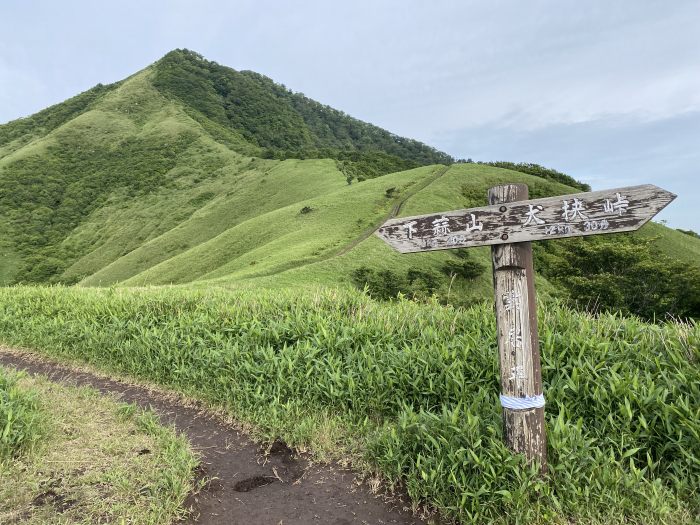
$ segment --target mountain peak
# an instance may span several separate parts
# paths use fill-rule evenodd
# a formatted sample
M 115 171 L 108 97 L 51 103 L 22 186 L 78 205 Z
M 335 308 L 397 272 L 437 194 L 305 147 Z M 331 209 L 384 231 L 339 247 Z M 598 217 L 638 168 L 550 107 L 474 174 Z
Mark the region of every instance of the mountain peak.
M 293 91 L 265 76 L 252 71 L 238 71 L 206 59 L 196 52 L 184 49 L 177 49 L 167 54 L 155 64 L 153 85 L 165 95 L 197 111 L 213 122 L 239 133 L 248 141 L 262 149 L 265 156 L 278 158 L 297 157 L 332 158 L 347 157 L 352 153 L 382 153 L 399 161 L 396 167 L 404 168 L 439 163 L 449 163 L 454 160 L 448 155 L 417 141 L 401 137 L 373 125 L 363 122 Z

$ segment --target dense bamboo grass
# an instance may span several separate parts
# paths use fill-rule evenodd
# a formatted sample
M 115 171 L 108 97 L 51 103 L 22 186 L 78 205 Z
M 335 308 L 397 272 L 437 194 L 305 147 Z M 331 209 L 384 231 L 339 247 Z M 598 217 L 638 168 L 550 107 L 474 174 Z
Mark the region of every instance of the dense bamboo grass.
M 694 522 L 700 512 L 700 330 L 696 324 L 668 323 L 655 325 L 613 315 L 589 316 L 552 304 L 542 304 L 539 311 L 551 473 L 544 479 L 502 446 L 494 317 L 491 305 L 477 305 L 467 310 L 408 302 L 376 303 L 361 294 L 343 291 L 289 292 L 231 292 L 176 289 L 78 289 L 55 287 L 0 288 L 0 340 L 164 384 L 211 401 L 272 435 L 280 435 L 295 444 L 362 454 L 388 479 L 405 484 L 411 497 L 439 508 L 446 515 L 468 523 L 670 523 Z

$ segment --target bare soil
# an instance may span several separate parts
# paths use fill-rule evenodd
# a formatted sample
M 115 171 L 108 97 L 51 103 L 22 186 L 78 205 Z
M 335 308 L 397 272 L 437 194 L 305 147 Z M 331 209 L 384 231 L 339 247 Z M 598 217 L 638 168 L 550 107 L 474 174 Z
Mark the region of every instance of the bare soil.
M 187 523 L 197 524 L 294 525 L 327 524 L 332 525 L 365 524 L 425 524 L 413 515 L 406 501 L 401 497 L 390 498 L 373 494 L 368 485 L 357 481 L 354 473 L 337 465 L 312 463 L 279 440 L 267 446 L 256 443 L 246 434 L 200 408 L 185 405 L 177 400 L 144 387 L 106 378 L 27 353 L 0 348 L 0 364 L 47 376 L 53 381 L 90 386 L 104 393 L 116 394 L 124 401 L 151 408 L 164 424 L 173 426 L 187 437 L 201 456 L 201 476 L 209 480 L 203 490 L 188 499 L 187 506 L 193 508 Z

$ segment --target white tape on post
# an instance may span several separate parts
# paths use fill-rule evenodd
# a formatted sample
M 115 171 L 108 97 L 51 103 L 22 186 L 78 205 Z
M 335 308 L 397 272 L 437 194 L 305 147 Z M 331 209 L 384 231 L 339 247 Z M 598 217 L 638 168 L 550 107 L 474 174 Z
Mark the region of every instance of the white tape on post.
M 500 397 L 500 401 L 503 408 L 518 410 L 537 408 L 545 407 L 545 400 L 543 394 L 541 394 L 534 396 L 528 396 L 520 398 L 512 397 L 501 394 Z

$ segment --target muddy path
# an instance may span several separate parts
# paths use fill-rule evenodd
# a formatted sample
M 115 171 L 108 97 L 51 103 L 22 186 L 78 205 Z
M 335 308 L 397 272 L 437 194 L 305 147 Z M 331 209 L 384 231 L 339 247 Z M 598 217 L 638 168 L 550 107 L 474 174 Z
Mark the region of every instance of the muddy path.
M 33 354 L 0 348 L 0 364 L 35 374 L 47 375 L 53 381 L 81 385 L 89 385 L 102 392 L 115 394 L 124 401 L 151 408 L 165 424 L 174 425 L 176 429 L 186 435 L 201 457 L 202 474 L 211 480 L 199 494 L 189 498 L 188 505 L 194 510 L 187 523 L 233 525 L 388 524 L 425 524 L 413 516 L 405 501 L 374 496 L 367 483 L 357 483 L 353 472 L 332 464 L 312 464 L 304 457 L 296 454 L 280 441 L 266 447 L 254 442 L 245 434 L 199 408 L 186 406 L 169 396 L 138 386 L 75 369 Z

